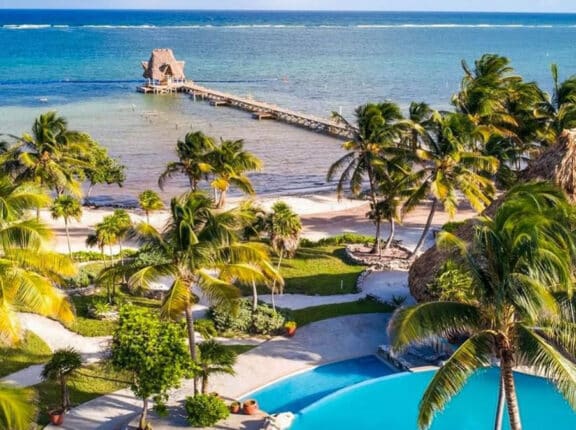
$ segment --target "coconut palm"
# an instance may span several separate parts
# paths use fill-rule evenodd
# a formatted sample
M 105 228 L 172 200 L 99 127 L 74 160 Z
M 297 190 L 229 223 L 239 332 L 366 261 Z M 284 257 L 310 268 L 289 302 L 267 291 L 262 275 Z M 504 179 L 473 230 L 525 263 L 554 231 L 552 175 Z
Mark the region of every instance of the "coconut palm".
M 28 211 L 49 201 L 48 197 L 32 184 L 15 185 L 8 176 L 0 176 L 0 343 L 12 344 L 20 338 L 20 327 L 15 309 L 21 309 L 68 322 L 73 321 L 73 313 L 70 305 L 64 294 L 55 287 L 65 277 L 73 276 L 77 269 L 69 258 L 57 253 L 46 250 L 46 245 L 52 238 L 52 231 L 45 225 L 27 216 Z
M 483 140 L 485 136 L 469 119 L 467 115 L 456 113 L 444 113 L 434 112 L 429 125 L 429 138 L 427 147 L 421 147 L 414 152 L 416 160 L 420 185 L 408 200 L 407 205 L 412 206 L 428 195 L 433 199 L 429 215 L 421 237 L 412 255 L 415 256 L 423 244 L 432 222 L 437 207 L 440 202 L 451 218 L 455 215 L 458 202 L 457 191 L 461 191 L 464 196 L 477 211 L 481 211 L 489 202 L 495 191 L 493 181 L 489 176 L 497 171 L 498 161 L 493 157 L 483 155 L 479 152 L 469 148 L 475 148 L 474 140 Z
M 158 180 L 159 187 L 163 190 L 167 180 L 178 174 L 183 174 L 188 178 L 191 191 L 198 191 L 198 183 L 208 175 L 213 169 L 209 162 L 209 154 L 215 149 L 215 144 L 212 138 L 204 135 L 201 131 L 196 132 L 190 132 L 186 134 L 185 139 L 177 141 L 177 150 L 178 161 L 168 163 L 165 170 L 160 176 Z
M 35 399 L 35 392 L 31 389 L 15 387 L 7 384 L 0 384 L 0 428 L 14 430 L 29 430 L 34 420 L 36 414 Z
M 81 196 L 82 192 L 78 177 L 83 169 L 91 168 L 88 159 L 89 149 L 92 139 L 85 133 L 69 130 L 66 119 L 52 111 L 41 115 L 35 120 L 30 134 L 25 133 L 11 150 L 16 154 L 18 165 L 14 172 L 17 182 L 29 180 L 53 190 L 59 195 L 66 191 L 75 196 Z
M 160 255 L 152 261 L 146 262 L 140 267 L 125 267 L 130 271 L 129 288 L 147 288 L 152 281 L 167 277 L 173 280 L 162 304 L 161 313 L 165 318 L 178 319 L 184 315 L 186 320 L 191 357 L 196 360 L 196 342 L 192 309 L 198 299 L 195 293 L 195 288 L 213 304 L 222 304 L 233 307 L 234 301 L 240 294 L 235 282 L 265 281 L 258 264 L 269 260 L 266 248 L 258 244 L 239 243 L 238 233 L 245 225 L 243 214 L 237 209 L 216 213 L 212 208 L 212 201 L 204 193 L 193 193 L 172 199 L 170 209 L 171 219 L 163 231 L 158 233 L 151 225 L 145 231 L 146 235 L 140 238 L 146 246 Z M 103 276 L 113 276 L 121 269 L 117 267 L 104 272 Z
M 407 124 L 404 120 L 398 106 L 391 102 L 384 102 L 379 104 L 368 104 L 358 107 L 355 112 L 356 116 L 357 128 L 340 115 L 334 114 L 340 122 L 346 124 L 354 137 L 343 144 L 346 154 L 330 166 L 327 175 L 327 181 L 332 181 L 341 172 L 337 184 L 337 192 L 340 198 L 347 186 L 354 195 L 361 195 L 363 183 L 367 178 L 368 186 L 368 195 L 373 208 L 377 205 L 377 185 L 374 170 L 374 162 L 382 157 L 388 148 L 395 147 L 406 129 Z M 380 245 L 380 222 L 376 221 L 374 253 L 379 251 Z
M 210 339 L 199 344 L 198 348 L 199 352 L 195 368 L 195 373 L 201 380 L 201 391 L 204 395 L 208 393 L 208 387 L 209 377 L 214 374 L 226 374 L 235 375 L 233 367 L 236 361 L 236 353 L 225 347 L 214 340 Z
M 69 230 L 69 222 L 71 218 L 80 221 L 82 214 L 82 208 L 80 201 L 69 195 L 61 195 L 55 199 L 51 207 L 51 214 L 53 219 L 63 218 L 64 220 L 69 256 L 72 253 L 71 248 Z
M 576 366 L 570 359 L 576 351 L 574 314 L 571 307 L 565 310 L 565 305 L 554 296 L 563 290 L 570 295 L 573 282 L 572 270 L 576 249 L 573 228 L 573 212 L 562 191 L 546 183 L 533 183 L 514 187 L 493 218 L 481 217 L 477 226 L 472 243 L 468 244 L 448 233 L 441 233 L 440 245 L 459 249 L 465 269 L 472 279 L 471 297 L 465 302 L 432 302 L 401 309 L 394 314 L 388 326 L 394 349 L 400 350 L 412 343 L 423 341 L 438 336 L 465 335 L 466 339 L 434 376 L 421 400 L 418 421 L 419 428 L 428 428 L 436 411 L 443 409 L 449 400 L 461 390 L 467 379 L 479 369 L 490 366 L 495 360 L 499 360 L 500 374 L 500 401 L 495 420 L 498 429 L 504 398 L 507 406 L 511 430 L 522 429 L 514 383 L 513 366 L 524 366 L 551 380 L 573 408 L 576 408 Z
M 149 217 L 150 212 L 160 210 L 164 208 L 164 204 L 159 195 L 155 191 L 151 190 L 146 190 L 139 194 L 138 199 L 140 207 L 145 211 L 146 217 L 146 221 L 149 225 L 150 222 Z
M 220 194 L 215 207 L 220 208 L 224 206 L 229 188 L 233 186 L 248 194 L 254 194 L 254 190 L 250 180 L 245 174 L 247 172 L 260 170 L 262 167 L 262 161 L 253 154 L 245 150 L 243 140 L 221 140 L 220 144 L 212 152 L 209 157 L 210 163 L 214 177 L 211 186 Z
M 57 381 L 60 385 L 61 397 L 61 405 L 62 411 L 66 411 L 70 409 L 71 405 L 68 384 L 69 379 L 74 375 L 76 371 L 82 367 L 82 357 L 77 351 L 72 348 L 56 350 L 50 360 L 45 364 L 41 374 L 41 377 L 45 380 Z

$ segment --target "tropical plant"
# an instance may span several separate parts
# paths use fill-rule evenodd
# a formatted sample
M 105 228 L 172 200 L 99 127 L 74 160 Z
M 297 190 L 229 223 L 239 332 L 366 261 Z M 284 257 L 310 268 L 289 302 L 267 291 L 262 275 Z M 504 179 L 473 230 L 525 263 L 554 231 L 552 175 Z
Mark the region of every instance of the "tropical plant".
M 281 264 L 284 257 L 291 258 L 295 255 L 299 245 L 300 234 L 302 229 L 300 218 L 295 212 L 293 212 L 289 205 L 282 201 L 278 201 L 273 204 L 267 222 L 267 228 L 269 233 L 270 241 L 273 250 L 278 255 L 277 272 L 280 273 Z M 273 309 L 275 309 L 274 295 L 277 286 L 274 281 L 271 288 Z
M 126 180 L 125 166 L 121 164 L 118 160 L 110 156 L 107 149 L 93 141 L 89 142 L 89 151 L 87 155 L 88 166 L 83 169 L 83 173 L 89 185 L 85 199 L 89 200 L 94 186 L 98 184 L 108 184 L 106 185 L 116 184 L 121 188 Z
M 195 287 L 209 300 L 215 304 L 226 304 L 233 308 L 235 298 L 239 297 L 239 290 L 233 283 L 264 279 L 257 263 L 270 260 L 265 246 L 257 244 L 240 243 L 238 233 L 245 224 L 242 213 L 237 209 L 217 213 L 213 211 L 211 201 L 204 193 L 193 193 L 172 199 L 170 208 L 171 220 L 162 232 L 158 232 L 151 226 L 143 232 L 141 239 L 148 248 L 158 253 L 159 258 L 143 262 L 142 266 L 127 266 L 131 276 L 128 281 L 129 288 L 147 288 L 153 280 L 169 276 L 173 280 L 163 302 L 161 312 L 164 317 L 179 319 L 184 314 L 186 318 L 191 358 L 196 361 L 196 343 L 192 308 L 198 299 L 194 291 Z M 101 277 L 114 276 L 123 268 L 116 267 L 105 271 Z
M 209 377 L 214 374 L 221 374 L 223 373 L 233 375 L 235 374 L 233 367 L 236 361 L 236 353 L 212 339 L 201 342 L 198 347 L 199 351 L 197 360 L 195 364 L 195 373 L 201 380 L 201 394 L 208 394 L 208 387 Z
M 69 195 L 61 195 L 54 200 L 51 209 L 52 218 L 56 219 L 63 218 L 65 226 L 65 232 L 67 240 L 69 255 L 73 254 L 72 253 L 70 241 L 69 226 L 69 222 L 71 218 L 80 221 L 82 214 L 82 208 L 80 201 Z
M 168 163 L 165 170 L 160 176 L 158 180 L 159 187 L 163 190 L 167 180 L 178 174 L 183 174 L 188 178 L 191 191 L 194 192 L 198 191 L 198 183 L 205 178 L 212 172 L 213 168 L 209 163 L 209 155 L 214 150 L 215 146 L 213 139 L 199 132 L 190 132 L 186 134 L 185 139 L 178 141 L 176 150 L 179 161 Z
M 474 149 L 476 140 L 481 140 L 486 136 L 469 119 L 467 115 L 455 113 L 444 113 L 434 112 L 428 126 L 430 139 L 427 139 L 427 146 L 422 146 L 413 153 L 419 166 L 415 170 L 418 176 L 418 186 L 405 203 L 410 208 L 429 195 L 432 200 L 431 207 L 424 230 L 412 254 L 414 257 L 423 244 L 431 225 L 438 203 L 441 203 L 450 217 L 454 216 L 457 210 L 458 198 L 457 191 L 461 191 L 464 196 L 477 211 L 481 211 L 490 202 L 495 190 L 493 180 L 488 176 L 495 172 L 498 166 L 497 158 L 483 155 Z
M 60 195 L 66 191 L 74 196 L 79 196 L 83 193 L 77 176 L 85 169 L 91 168 L 88 159 L 89 149 L 93 140 L 85 133 L 69 130 L 66 119 L 60 116 L 55 112 L 48 112 L 40 115 L 35 121 L 30 134 L 25 133 L 11 149 L 15 156 L 18 163 L 13 166 L 16 182 L 31 180 L 41 187 L 46 187 Z
M 159 195 L 155 191 L 151 190 L 146 190 L 139 194 L 138 199 L 140 207 L 145 211 L 146 217 L 146 221 L 149 225 L 150 221 L 149 218 L 149 214 L 154 211 L 160 210 L 164 208 L 164 204 Z
M 464 302 L 429 302 L 398 310 L 391 319 L 389 326 L 393 349 L 400 350 L 413 343 L 440 336 L 466 335 L 466 339 L 433 377 L 421 400 L 418 421 L 419 428 L 428 428 L 436 411 L 443 409 L 446 404 L 463 386 L 468 378 L 479 369 L 490 366 L 495 360 L 499 360 L 500 374 L 500 397 L 495 420 L 496 428 L 500 428 L 505 400 L 512 430 L 519 430 L 521 426 L 513 372 L 513 366 L 524 366 L 551 380 L 573 408 L 576 408 L 576 366 L 570 359 L 576 351 L 574 339 L 575 327 L 573 308 L 559 298 L 571 294 L 573 283 L 573 268 L 575 253 L 574 219 L 573 210 L 562 191 L 546 183 L 530 183 L 513 188 L 493 218 L 481 217 L 477 226 L 472 243 L 467 244 L 448 232 L 441 232 L 440 245 L 447 247 L 455 247 L 461 254 L 466 270 L 472 281 L 469 298 Z
M 368 104 L 360 106 L 355 110 L 357 127 L 353 125 L 340 115 L 333 114 L 337 119 L 348 127 L 353 138 L 343 144 L 346 154 L 330 166 L 327 175 L 327 181 L 331 181 L 336 178 L 337 173 L 341 171 L 337 186 L 337 191 L 339 198 L 347 186 L 354 195 L 360 195 L 362 191 L 362 185 L 367 177 L 368 183 L 368 194 L 373 208 L 377 207 L 377 180 L 374 170 L 375 162 L 383 157 L 387 150 L 396 146 L 406 129 L 407 125 L 397 105 L 391 102 L 384 102 L 379 104 Z M 375 240 L 373 252 L 378 252 L 380 245 L 380 225 L 379 218 L 375 218 L 376 227 Z
M 123 306 L 120 310 L 118 326 L 113 335 L 110 360 L 112 365 L 117 369 L 130 372 L 132 376 L 130 387 L 136 397 L 144 401 L 138 429 L 143 430 L 147 429 L 147 415 L 149 398 L 153 396 L 166 397 L 169 390 L 178 387 L 182 378 L 190 375 L 191 365 L 183 335 L 183 328 L 180 324 L 162 322 L 155 315 L 148 311 L 130 306 Z
M 52 237 L 52 232 L 43 224 L 26 216 L 29 210 L 46 204 L 50 199 L 32 184 L 15 185 L 9 177 L 0 174 L 0 343 L 12 344 L 20 338 L 19 322 L 15 310 L 20 309 L 69 322 L 73 321 L 73 312 L 65 295 L 54 286 L 62 282 L 63 278 L 75 275 L 76 269 L 72 261 L 66 256 L 46 250 L 45 246 Z
M 223 400 L 216 395 L 210 394 L 200 394 L 193 397 L 187 397 L 185 401 L 185 407 L 188 418 L 188 422 L 191 426 L 199 428 L 211 427 L 219 421 L 228 417 L 230 412 Z
M 7 384 L 0 384 L 0 428 L 14 430 L 29 430 L 31 425 L 34 420 L 36 414 L 35 393 L 33 389 L 15 387 Z
M 60 384 L 61 400 L 61 410 L 66 411 L 70 409 L 71 405 L 70 396 L 68 386 L 68 380 L 74 375 L 76 371 L 82 367 L 82 357 L 77 351 L 71 348 L 56 350 L 49 361 L 44 365 L 41 376 L 44 380 L 49 380 L 56 381 Z
M 214 148 L 208 157 L 214 177 L 211 185 L 218 194 L 216 208 L 223 208 L 229 188 L 233 186 L 248 194 L 254 194 L 254 190 L 251 182 L 245 174 L 247 172 L 260 170 L 262 167 L 262 161 L 253 154 L 245 150 L 243 140 L 221 140 L 220 144 Z

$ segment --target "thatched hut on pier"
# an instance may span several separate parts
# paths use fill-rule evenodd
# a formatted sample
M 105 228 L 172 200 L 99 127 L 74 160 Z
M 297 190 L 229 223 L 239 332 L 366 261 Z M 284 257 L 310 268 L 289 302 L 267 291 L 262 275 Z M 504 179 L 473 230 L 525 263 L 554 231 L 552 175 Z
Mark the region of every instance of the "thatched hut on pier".
M 526 182 L 536 180 L 550 181 L 563 189 L 571 202 L 576 204 L 576 130 L 565 130 L 559 137 L 557 143 L 543 151 L 520 175 L 519 182 Z M 421 255 L 412 265 L 409 272 L 409 286 L 411 294 L 420 302 L 436 299 L 429 290 L 428 286 L 436 277 L 438 272 L 451 253 L 445 251 L 441 251 L 434 245 Z M 465 240 L 471 240 L 474 233 L 474 219 L 468 220 L 454 233 Z M 506 197 L 505 193 L 493 202 L 483 213 L 492 217 Z
M 175 83 L 185 82 L 186 78 L 184 72 L 185 62 L 176 60 L 172 50 L 164 48 L 165 49 L 154 49 L 151 54 L 149 61 L 144 61 L 141 63 L 144 70 L 143 77 L 147 79 L 149 85 L 169 85 Z

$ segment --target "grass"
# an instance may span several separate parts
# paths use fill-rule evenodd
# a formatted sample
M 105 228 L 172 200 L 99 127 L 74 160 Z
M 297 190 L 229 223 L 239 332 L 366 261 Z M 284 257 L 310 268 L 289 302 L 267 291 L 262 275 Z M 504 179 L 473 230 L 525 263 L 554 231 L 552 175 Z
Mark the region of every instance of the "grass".
M 14 348 L 0 348 L 0 378 L 32 365 L 45 363 L 50 357 L 52 353 L 48 345 L 33 333 L 28 331 L 20 343 Z
M 322 320 L 348 315 L 371 313 L 388 313 L 393 312 L 394 308 L 390 305 L 381 303 L 374 300 L 364 299 L 358 301 L 338 304 L 324 305 L 291 311 L 292 316 L 300 327 L 310 323 Z
M 307 248 L 302 246 L 293 259 L 283 259 L 280 271 L 286 283 L 284 290 L 285 293 L 316 295 L 329 295 L 353 293 L 357 291 L 356 286 L 356 281 L 360 273 L 364 270 L 364 266 L 346 263 L 344 259 L 345 253 L 344 247 L 340 245 Z M 252 292 L 250 287 L 242 287 L 243 294 L 251 296 Z M 265 287 L 258 287 L 259 294 L 268 294 L 269 290 Z M 275 258 L 273 264 L 278 264 Z
M 94 318 L 90 315 L 90 309 L 97 303 L 101 303 L 106 301 L 106 291 L 103 289 L 96 294 L 88 296 L 76 296 L 70 297 L 76 310 L 76 321 L 67 327 L 71 330 L 81 335 L 89 337 L 112 335 L 117 323 L 114 321 L 107 321 Z M 133 296 L 117 291 L 116 296 L 117 303 L 129 302 L 138 307 L 144 307 L 150 309 L 158 309 L 160 305 L 160 301 L 141 297 Z
M 128 376 L 122 373 L 116 372 L 102 364 L 93 364 L 84 367 L 79 371 L 80 373 L 72 378 L 69 385 L 71 402 L 75 405 L 81 404 L 100 396 L 128 387 Z M 56 382 L 50 381 L 46 381 L 34 386 L 38 393 L 39 398 L 40 412 L 38 418 L 38 423 L 42 425 L 48 424 L 49 420 L 47 412 L 60 404 L 60 387 Z

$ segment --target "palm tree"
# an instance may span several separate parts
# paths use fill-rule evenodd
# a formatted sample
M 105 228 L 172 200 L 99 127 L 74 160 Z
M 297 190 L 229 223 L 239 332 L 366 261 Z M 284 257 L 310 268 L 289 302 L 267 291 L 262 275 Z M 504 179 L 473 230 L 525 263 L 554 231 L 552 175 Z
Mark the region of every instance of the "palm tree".
M 150 212 L 160 210 L 164 208 L 164 204 L 160 197 L 157 193 L 152 190 L 146 190 L 139 194 L 138 198 L 140 207 L 145 211 L 146 217 L 146 221 L 149 225 L 150 222 L 149 217 Z
M 35 394 L 34 390 L 26 388 L 20 388 L 5 384 L 0 384 L 0 428 L 15 430 L 29 430 L 34 420 L 36 414 L 35 399 Z
M 82 357 L 77 351 L 72 348 L 56 350 L 50 360 L 45 364 L 41 374 L 41 377 L 45 380 L 51 380 L 56 381 L 60 384 L 61 396 L 61 405 L 62 411 L 66 411 L 70 409 L 71 405 L 68 384 L 69 378 L 73 376 L 77 370 L 82 367 Z
M 373 208 L 377 206 L 377 183 L 374 171 L 374 163 L 385 154 L 387 149 L 396 146 L 407 126 L 397 105 L 391 102 L 385 102 L 378 104 L 368 104 L 358 107 L 355 112 L 356 116 L 357 128 L 340 115 L 334 114 L 339 121 L 347 125 L 354 137 L 343 144 L 346 154 L 330 166 L 327 175 L 327 181 L 331 181 L 336 178 L 337 173 L 341 171 L 340 177 L 337 184 L 337 191 L 339 198 L 347 185 L 353 195 L 361 195 L 363 182 L 367 177 L 368 183 L 368 194 Z M 376 221 L 376 226 L 374 254 L 380 249 L 380 222 Z
M 75 131 L 68 130 L 67 120 L 53 111 L 40 115 L 35 121 L 30 134 L 25 134 L 18 140 L 18 144 L 11 149 L 16 155 L 18 163 L 15 173 L 17 182 L 31 180 L 41 186 L 45 186 L 61 195 L 66 191 L 76 196 L 81 196 L 82 192 L 78 177 L 83 169 L 91 168 L 88 159 L 89 149 L 92 139 L 87 134 Z
M 212 138 L 204 135 L 201 131 L 196 132 L 190 132 L 186 134 L 185 139 L 177 141 L 177 151 L 178 161 L 168 163 L 165 170 L 160 176 L 158 180 L 159 187 L 163 190 L 165 182 L 176 174 L 183 174 L 188 178 L 191 191 L 195 193 L 198 189 L 198 183 L 208 175 L 213 169 L 208 160 L 210 153 L 215 149 L 215 144 Z
M 493 157 L 484 155 L 473 149 L 466 149 L 475 147 L 474 141 L 484 139 L 485 135 L 470 121 L 467 115 L 456 113 L 444 113 L 434 112 L 430 122 L 427 142 L 428 146 L 421 147 L 414 152 L 415 160 L 420 165 L 415 169 L 418 173 L 420 185 L 408 200 L 407 205 L 412 206 L 429 194 L 432 199 L 432 203 L 425 227 L 417 245 L 411 256 L 415 256 L 423 244 L 431 225 L 438 203 L 441 203 L 451 218 L 456 214 L 458 200 L 456 191 L 460 191 L 476 211 L 481 211 L 489 202 L 495 191 L 493 182 L 489 175 L 495 172 L 498 166 L 498 161 Z
M 500 399 L 495 421 L 498 430 L 504 399 L 507 405 L 511 430 L 520 430 L 521 426 L 513 373 L 513 366 L 524 366 L 551 380 L 573 408 L 576 408 L 576 366 L 571 359 L 576 351 L 574 339 L 575 325 L 573 309 L 557 299 L 563 290 L 570 296 L 573 283 L 572 269 L 576 252 L 573 219 L 573 211 L 562 191 L 546 183 L 533 183 L 514 187 L 492 220 L 486 216 L 479 220 L 472 243 L 468 244 L 448 233 L 442 233 L 440 244 L 447 247 L 455 246 L 461 253 L 465 269 L 472 279 L 471 297 L 464 302 L 431 302 L 397 310 L 388 325 L 394 349 L 401 350 L 410 344 L 439 336 L 464 335 L 468 337 L 434 376 L 421 400 L 418 421 L 419 429 L 429 428 L 435 412 L 443 409 L 447 402 L 459 391 L 474 372 L 499 360 L 500 374 Z
M 277 201 L 272 207 L 272 211 L 267 221 L 271 247 L 278 256 L 277 271 L 279 274 L 281 266 L 284 257 L 291 258 L 295 255 L 299 245 L 300 237 L 302 226 L 300 218 L 285 202 Z M 271 288 L 272 300 L 272 304 L 275 311 L 274 296 L 277 284 L 273 283 Z
M 243 216 L 238 209 L 217 213 L 212 210 L 212 202 L 204 193 L 192 193 L 172 199 L 170 208 L 171 220 L 162 232 L 158 232 L 150 225 L 146 230 L 146 236 L 141 238 L 145 246 L 157 252 L 159 257 L 138 267 L 125 267 L 130 271 L 129 288 L 147 288 L 152 281 L 165 277 L 172 277 L 172 283 L 162 305 L 161 315 L 173 319 L 178 319 L 185 315 L 191 356 L 195 362 L 197 358 L 194 321 L 192 310 L 198 299 L 193 289 L 198 288 L 207 299 L 214 304 L 222 304 L 234 307 L 234 301 L 240 294 L 234 282 L 250 282 L 255 279 L 260 281 L 265 279 L 257 263 L 270 261 L 265 246 L 257 244 L 240 243 L 238 233 L 246 225 Z M 103 276 L 113 276 L 121 269 L 117 267 L 104 272 Z M 195 380 L 195 393 L 197 387 Z
M 247 172 L 259 170 L 262 168 L 262 161 L 253 154 L 243 148 L 244 144 L 243 140 L 221 140 L 220 145 L 216 147 L 209 157 L 210 162 L 214 179 L 211 184 L 215 191 L 219 192 L 219 196 L 216 205 L 217 208 L 221 208 L 225 205 L 226 195 L 231 185 L 234 186 L 243 192 L 249 194 L 254 194 L 254 190 L 251 182 L 245 174 Z
M 80 222 L 82 214 L 82 207 L 79 201 L 73 197 L 68 195 L 61 195 L 54 200 L 51 209 L 51 214 L 53 219 L 64 218 L 65 230 L 69 254 L 70 255 L 72 254 L 70 241 L 69 228 L 69 220 L 73 218 Z
M 236 354 L 214 340 L 210 339 L 200 343 L 198 347 L 199 351 L 195 372 L 201 379 L 201 390 L 202 394 L 208 394 L 208 381 L 210 375 L 223 373 L 233 375 L 235 374 L 233 367 L 236 361 Z
M 0 343 L 12 344 L 20 338 L 20 327 L 16 313 L 16 309 L 32 312 L 58 319 L 64 322 L 71 322 L 73 318 L 72 308 L 64 294 L 56 286 L 66 277 L 72 276 L 77 272 L 73 262 L 66 256 L 46 250 L 45 246 L 52 238 L 52 232 L 46 225 L 26 216 L 29 210 L 47 203 L 50 199 L 34 186 L 30 184 L 15 185 L 8 176 L 0 176 Z

